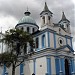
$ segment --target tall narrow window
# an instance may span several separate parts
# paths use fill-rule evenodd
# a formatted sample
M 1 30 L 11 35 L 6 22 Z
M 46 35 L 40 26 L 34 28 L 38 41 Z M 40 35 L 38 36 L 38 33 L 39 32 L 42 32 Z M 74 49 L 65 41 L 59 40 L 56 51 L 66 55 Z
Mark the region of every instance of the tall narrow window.
M 22 26 L 21 30 L 25 29 L 23 28 Z
M 42 46 L 44 49 L 45 45 L 45 35 L 43 35 L 42 38 Z
M 29 32 L 29 27 L 27 27 L 27 32 Z
M 45 25 L 45 17 L 43 15 L 43 22 Z
M 39 46 L 39 40 L 40 39 L 36 38 L 36 48 L 40 47 Z
M 50 22 L 50 16 L 48 16 L 49 24 Z
M 34 31 L 34 27 L 32 31 L 33 31 L 34 34 L 35 29 Z

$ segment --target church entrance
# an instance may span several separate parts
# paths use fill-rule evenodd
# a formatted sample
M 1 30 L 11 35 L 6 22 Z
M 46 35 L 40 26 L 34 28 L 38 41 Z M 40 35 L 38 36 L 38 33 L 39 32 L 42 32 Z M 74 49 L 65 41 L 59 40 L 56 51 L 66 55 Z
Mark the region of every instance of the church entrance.
M 70 75 L 69 72 L 70 74 L 69 69 L 69 62 L 66 58 L 65 60 L 65 75 Z

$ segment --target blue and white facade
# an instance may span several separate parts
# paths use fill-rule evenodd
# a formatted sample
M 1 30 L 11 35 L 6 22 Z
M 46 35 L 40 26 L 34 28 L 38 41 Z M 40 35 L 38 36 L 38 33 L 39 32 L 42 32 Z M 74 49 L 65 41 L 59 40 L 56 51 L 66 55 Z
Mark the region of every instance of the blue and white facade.
M 27 10 L 25 13 L 25 15 L 19 22 L 16 26 L 16 28 L 23 29 L 23 30 L 28 32 L 33 35 L 34 38 L 33 38 L 35 42 L 35 47 L 34 51 L 35 51 L 33 55 L 30 57 L 23 63 L 18 67 L 16 69 L 16 75 L 32 75 L 34 73 L 36 75 L 75 75 L 75 65 L 74 52 L 72 44 L 72 39 L 70 29 L 70 21 L 67 19 L 66 18 L 64 13 L 63 11 L 62 18 L 56 25 L 52 20 L 53 14 L 50 10 L 49 10 L 47 5 L 45 1 L 45 3 L 44 10 L 40 13 L 41 23 L 41 27 L 40 31 L 39 28 L 35 21 L 36 20 L 33 20 L 30 16 L 30 12 Z M 9 69 L 7 69 L 8 74 L 11 75 L 11 68 Z M 29 47 L 27 47 L 27 52 L 29 52 Z

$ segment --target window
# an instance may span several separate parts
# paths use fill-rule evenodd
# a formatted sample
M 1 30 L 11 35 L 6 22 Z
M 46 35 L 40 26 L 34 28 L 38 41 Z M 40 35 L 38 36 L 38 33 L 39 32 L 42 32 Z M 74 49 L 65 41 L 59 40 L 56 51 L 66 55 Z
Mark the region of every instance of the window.
M 36 41 L 36 48 L 40 47 L 39 46 L 38 43 L 39 45 L 39 39 L 37 37 L 35 41 Z
M 23 28 L 22 26 L 21 30 L 25 29 Z
M 49 24 L 50 22 L 50 16 L 48 16 Z
M 29 32 L 29 27 L 27 27 L 27 32 Z
M 60 40 L 60 44 L 62 44 L 62 40 Z
M 69 26 L 70 25 L 67 25 L 67 29 Z
M 50 16 L 48 16 L 48 20 L 50 20 Z
M 59 27 L 59 34 L 61 34 L 61 29 Z
M 46 47 L 45 46 L 45 35 L 43 35 L 42 38 L 42 48 Z
M 43 15 L 43 22 L 45 25 L 45 17 Z
M 33 31 L 34 34 L 35 29 L 34 31 L 34 27 L 32 31 Z

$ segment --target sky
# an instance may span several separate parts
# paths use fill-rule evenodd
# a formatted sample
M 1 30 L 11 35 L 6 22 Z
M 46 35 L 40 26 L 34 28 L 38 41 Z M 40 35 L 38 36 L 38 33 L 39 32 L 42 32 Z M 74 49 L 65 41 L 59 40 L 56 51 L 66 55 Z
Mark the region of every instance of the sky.
M 24 13 L 27 9 L 28 6 L 28 10 L 31 12 L 31 16 L 35 19 L 36 23 L 40 26 L 40 14 L 44 7 L 44 5 L 45 1 L 47 2 L 48 7 L 53 14 L 53 23 L 58 23 L 60 21 L 62 14 L 63 10 L 65 13 L 66 17 L 70 22 L 72 36 L 74 37 L 73 40 L 73 46 L 75 50 L 75 23 L 74 21 L 75 17 L 74 19 L 75 13 L 75 0 L 5 0 L 0 0 L 0 30 L 4 31 L 3 32 L 7 30 L 8 29 L 15 27 L 20 19 L 24 16 Z

